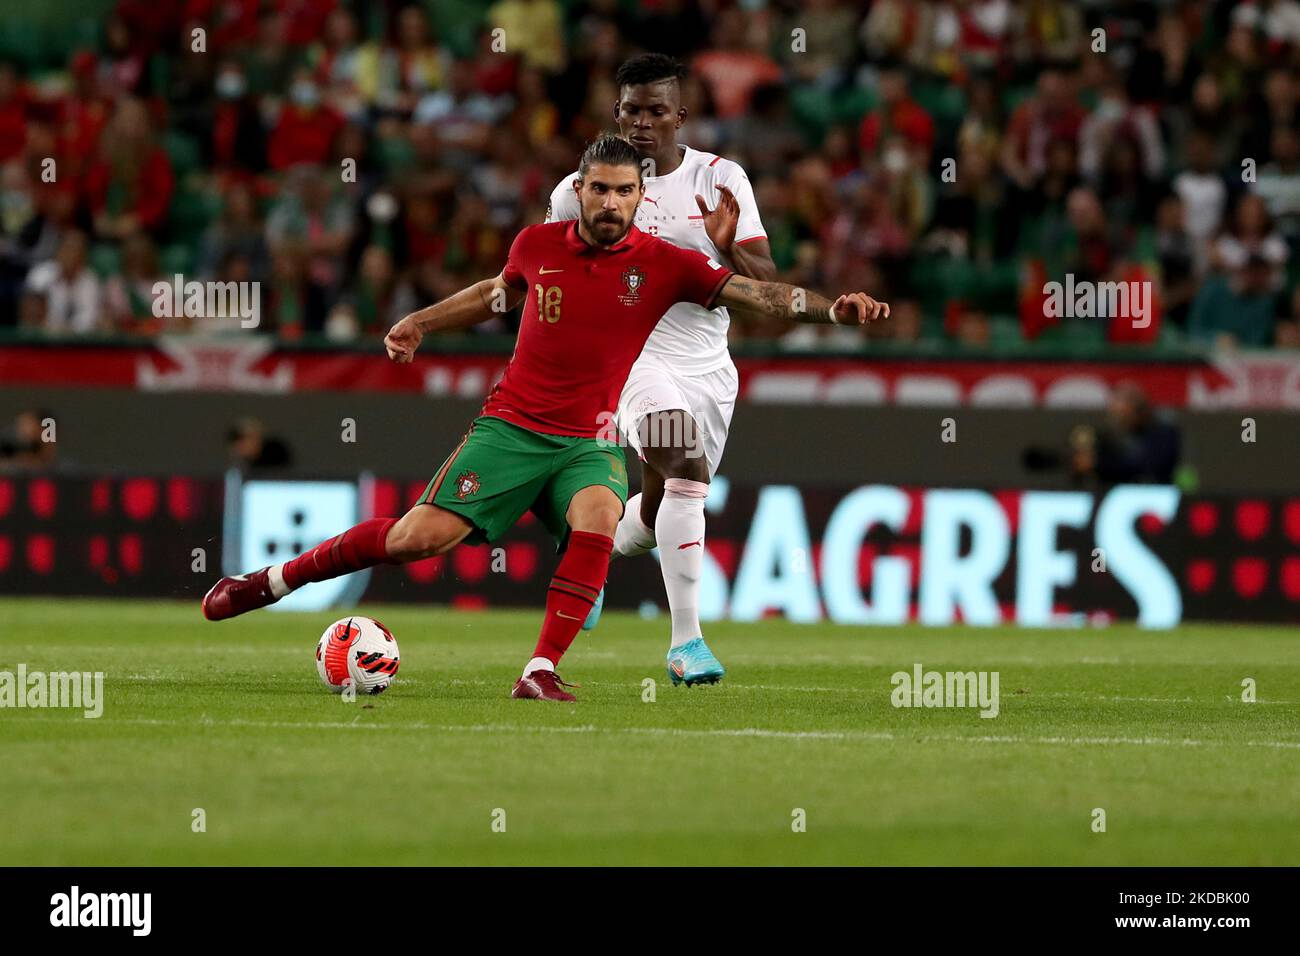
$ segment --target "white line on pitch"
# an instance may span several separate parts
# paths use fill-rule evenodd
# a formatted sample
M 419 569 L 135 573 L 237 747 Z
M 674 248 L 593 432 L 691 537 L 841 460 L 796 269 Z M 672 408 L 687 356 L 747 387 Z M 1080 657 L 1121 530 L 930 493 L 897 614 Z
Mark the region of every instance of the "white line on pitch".
M 199 726 L 310 729 L 386 730 L 391 731 L 427 730 L 452 733 L 484 733 L 507 732 L 540 733 L 596 733 L 659 736 L 744 737 L 766 739 L 866 741 L 994 743 L 1080 746 L 1104 746 L 1117 745 L 1195 747 L 1250 747 L 1300 750 L 1300 741 L 1242 741 L 1183 739 L 1151 737 L 1032 737 L 1005 735 L 907 734 L 880 731 L 786 731 L 763 728 L 724 728 L 702 729 L 631 727 L 623 728 L 603 728 L 595 725 L 557 726 L 532 726 L 505 724 L 439 725 L 425 723 L 393 724 L 326 721 L 315 722 L 232 720 L 216 720 L 204 718 L 197 722 Z M 143 718 L 127 718 L 120 723 L 156 726 L 193 726 L 187 721 Z M 18 718 L 32 721 L 42 718 Z

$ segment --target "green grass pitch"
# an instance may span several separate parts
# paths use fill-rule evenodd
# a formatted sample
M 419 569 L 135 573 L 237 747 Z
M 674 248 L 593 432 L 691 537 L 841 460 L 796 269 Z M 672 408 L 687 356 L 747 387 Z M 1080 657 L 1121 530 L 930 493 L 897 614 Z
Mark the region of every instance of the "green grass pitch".
M 710 625 L 706 636 L 730 673 L 718 687 L 672 688 L 663 673 L 667 622 L 609 612 L 596 632 L 580 635 L 560 672 L 582 685 L 577 706 L 510 700 L 507 692 L 534 643 L 538 613 L 362 608 L 395 631 L 404 658 L 398 680 L 385 695 L 346 703 L 319 684 L 313 658 L 316 638 L 336 615 L 259 612 L 221 625 L 202 622 L 196 603 L 9 599 L 0 601 L 0 669 L 104 671 L 106 704 L 98 721 L 67 710 L 0 709 L 0 864 L 993 864 L 1156 865 L 1300 864 L 1300 636 L 1295 629 L 1195 625 L 1158 633 L 1122 626 L 1090 631 L 880 629 L 764 623 Z M 918 662 L 928 670 L 998 670 L 1001 714 L 984 720 L 972 709 L 896 709 L 889 676 Z M 1241 701 L 1246 677 L 1257 681 L 1257 702 Z M 1093 832 L 1094 807 L 1106 811 L 1106 832 Z M 655 702 L 643 702 L 643 679 L 657 681 Z M 195 807 L 206 814 L 206 832 L 191 831 Z M 804 810 L 806 832 L 794 832 L 795 809 Z

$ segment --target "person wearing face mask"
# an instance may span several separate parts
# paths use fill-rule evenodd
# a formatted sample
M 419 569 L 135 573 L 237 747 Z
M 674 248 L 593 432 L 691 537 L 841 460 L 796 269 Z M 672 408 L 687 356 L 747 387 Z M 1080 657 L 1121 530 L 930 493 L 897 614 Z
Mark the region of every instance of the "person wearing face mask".
M 237 63 L 229 61 L 220 66 L 214 85 L 217 96 L 214 106 L 211 126 L 210 157 L 211 164 L 224 171 L 261 172 L 265 167 L 266 148 L 265 135 L 255 100 L 248 93 L 247 79 Z
M 329 160 L 333 141 L 344 124 L 343 117 L 329 105 L 321 102 L 320 90 L 306 68 L 296 69 L 289 91 L 288 102 L 283 106 L 271 136 L 268 154 L 270 166 L 276 170 L 283 170 L 298 164 L 320 164 Z

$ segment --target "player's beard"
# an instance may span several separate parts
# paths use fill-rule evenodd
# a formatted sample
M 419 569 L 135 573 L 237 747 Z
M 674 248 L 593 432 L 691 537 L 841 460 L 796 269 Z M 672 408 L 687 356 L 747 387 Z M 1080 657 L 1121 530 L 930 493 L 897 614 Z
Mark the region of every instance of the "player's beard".
M 583 223 L 589 235 L 599 244 L 603 246 L 611 246 L 616 244 L 624 238 L 630 228 L 630 224 L 620 218 L 615 222 L 603 217 L 608 215 L 603 212 L 591 218 L 584 218 Z M 618 233 L 611 237 L 608 231 L 611 227 L 619 229 Z

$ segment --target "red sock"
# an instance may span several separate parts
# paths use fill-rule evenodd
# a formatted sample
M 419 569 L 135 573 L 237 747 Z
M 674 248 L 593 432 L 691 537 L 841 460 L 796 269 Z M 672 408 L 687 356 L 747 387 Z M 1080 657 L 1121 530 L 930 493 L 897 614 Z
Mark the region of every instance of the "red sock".
M 383 563 L 394 563 L 387 553 L 385 543 L 389 529 L 396 523 L 396 518 L 374 518 L 363 522 L 335 537 L 327 540 L 283 565 L 282 572 L 285 583 L 293 590 L 307 583 L 319 582 Z
M 571 644 L 605 583 L 613 541 L 609 536 L 588 532 L 572 531 L 562 560 L 549 586 L 546 611 L 534 657 L 547 658 L 555 666 Z

